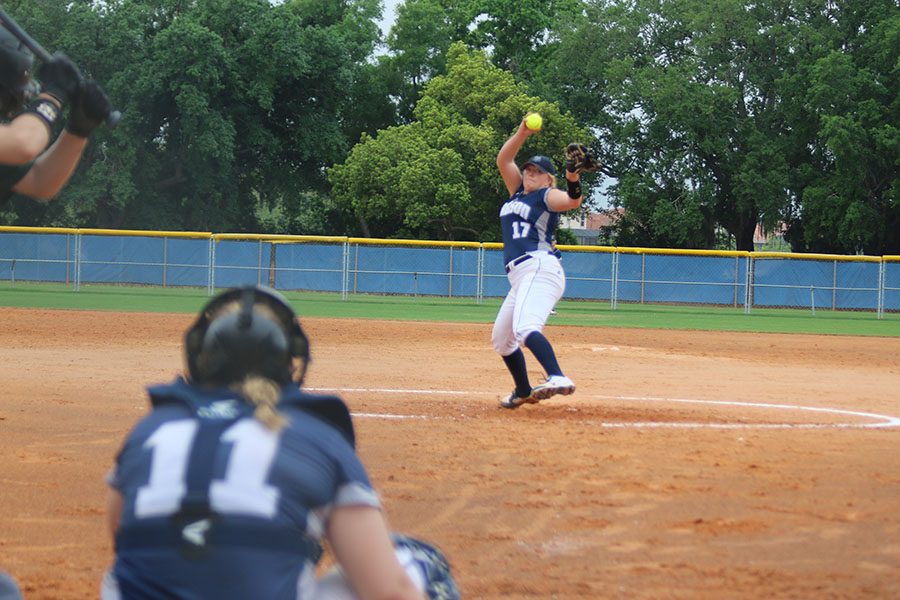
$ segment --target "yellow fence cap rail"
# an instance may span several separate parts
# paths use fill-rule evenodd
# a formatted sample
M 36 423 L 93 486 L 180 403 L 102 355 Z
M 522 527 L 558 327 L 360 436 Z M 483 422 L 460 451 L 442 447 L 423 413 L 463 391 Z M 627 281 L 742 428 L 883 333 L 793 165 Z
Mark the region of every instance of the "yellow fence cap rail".
M 277 234 L 239 233 L 222 233 L 212 235 L 216 241 L 231 240 L 260 241 L 269 241 L 273 243 L 311 243 L 315 242 L 324 243 L 344 243 L 349 239 L 345 236 L 327 236 L 305 235 Z
M 806 253 L 765 252 L 754 252 L 752 255 L 754 259 L 766 259 L 770 258 L 798 260 L 821 260 L 832 261 L 855 262 L 880 262 L 882 257 L 858 255 L 845 255 Z
M 214 234 L 207 232 L 160 231 L 144 230 L 93 229 L 92 228 L 82 228 L 76 230 L 78 234 L 83 235 L 116 236 L 143 237 L 160 237 L 190 239 L 208 239 Z
M 23 233 L 46 234 L 77 234 L 79 230 L 74 228 L 50 227 L 37 227 L 15 226 L 0 226 L 0 233 Z
M 631 247 L 618 247 L 614 250 L 622 254 L 644 254 L 667 255 L 696 256 L 738 257 L 748 257 L 751 253 L 746 251 L 728 250 L 687 249 L 653 248 Z
M 51 234 L 91 235 L 106 236 L 154 237 L 178 238 L 209 239 L 213 234 L 209 232 L 160 231 L 148 230 L 129 230 L 94 228 L 33 227 L 18 226 L 0 226 L 0 233 L 18 233 Z
M 571 245 L 561 244 L 556 247 L 561 251 L 588 252 L 613 253 L 617 250 L 614 247 L 606 246 L 589 246 Z
M 479 242 L 465 241 L 414 240 L 397 239 L 360 238 L 352 237 L 347 239 L 350 244 L 367 245 L 381 245 L 401 247 L 446 247 L 469 248 L 477 248 L 483 245 Z

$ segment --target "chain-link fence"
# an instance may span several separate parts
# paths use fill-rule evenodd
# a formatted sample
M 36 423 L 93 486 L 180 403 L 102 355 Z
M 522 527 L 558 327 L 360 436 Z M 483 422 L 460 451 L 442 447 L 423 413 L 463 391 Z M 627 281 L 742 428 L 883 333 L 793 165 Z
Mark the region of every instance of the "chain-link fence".
M 504 268 L 502 246 L 496 243 L 383 240 L 339 237 L 293 236 L 0 227 L 0 280 L 62 282 L 77 291 L 82 284 L 93 283 L 171 287 L 206 287 L 211 294 L 214 289 L 254 283 L 285 290 L 337 292 L 345 299 L 354 294 L 407 295 L 482 298 L 504 296 L 509 288 Z M 881 317 L 885 311 L 900 311 L 900 256 L 873 257 L 783 253 L 561 246 L 567 279 L 566 298 L 609 302 L 613 309 L 620 303 L 711 305 L 743 308 L 745 312 L 761 307 L 870 311 Z

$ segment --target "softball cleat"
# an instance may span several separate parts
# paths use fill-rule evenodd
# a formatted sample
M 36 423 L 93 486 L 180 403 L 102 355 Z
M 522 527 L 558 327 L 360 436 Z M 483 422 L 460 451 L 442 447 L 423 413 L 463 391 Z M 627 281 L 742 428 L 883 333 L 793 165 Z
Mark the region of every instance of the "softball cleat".
M 574 393 L 576 386 L 568 377 L 561 375 L 552 375 L 545 382 L 536 386 L 532 390 L 531 397 L 539 401 L 544 400 L 556 395 L 569 395 Z
M 533 393 L 527 397 L 518 397 L 514 389 L 507 397 L 500 401 L 500 406 L 504 408 L 515 409 L 526 403 L 536 403 L 538 402 Z

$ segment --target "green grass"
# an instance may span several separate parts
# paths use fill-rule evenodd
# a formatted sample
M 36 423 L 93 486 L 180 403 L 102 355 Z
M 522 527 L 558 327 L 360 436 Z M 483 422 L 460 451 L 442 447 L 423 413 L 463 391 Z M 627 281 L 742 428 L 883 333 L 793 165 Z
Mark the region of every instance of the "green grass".
M 557 306 L 558 314 L 550 318 L 550 325 L 557 325 L 791 333 L 900 337 L 900 313 L 887 313 L 880 321 L 873 312 L 859 312 L 820 310 L 757 309 L 745 315 L 743 309 L 697 306 L 619 304 L 616 310 L 611 310 L 609 302 L 563 301 Z M 206 289 L 84 285 L 75 293 L 72 287 L 59 284 L 16 283 L 2 282 L 0 286 L 0 306 L 83 310 L 194 313 L 208 300 Z M 287 296 L 301 317 L 318 317 L 492 323 L 500 304 L 500 299 L 491 298 L 478 305 L 473 299 L 396 296 L 352 295 L 344 302 L 337 293 L 288 292 Z

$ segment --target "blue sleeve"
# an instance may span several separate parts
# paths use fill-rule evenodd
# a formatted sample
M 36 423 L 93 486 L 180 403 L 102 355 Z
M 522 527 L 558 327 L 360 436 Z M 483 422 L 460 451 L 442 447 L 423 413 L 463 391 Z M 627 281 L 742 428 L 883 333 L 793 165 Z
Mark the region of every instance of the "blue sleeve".
M 285 412 L 290 424 L 282 436 L 282 453 L 278 471 L 278 484 L 289 491 L 287 497 L 302 498 L 305 506 L 323 508 L 327 511 L 338 506 L 371 506 L 380 509 L 381 503 L 373 488 L 366 470 L 348 439 L 336 428 L 302 410 L 289 409 Z
M 358 456 L 348 444 L 343 444 L 341 448 L 335 447 L 335 459 L 339 465 L 341 476 L 334 502 L 335 506 L 370 506 L 376 508 L 381 508 L 381 503 L 371 484 L 367 473 Z

